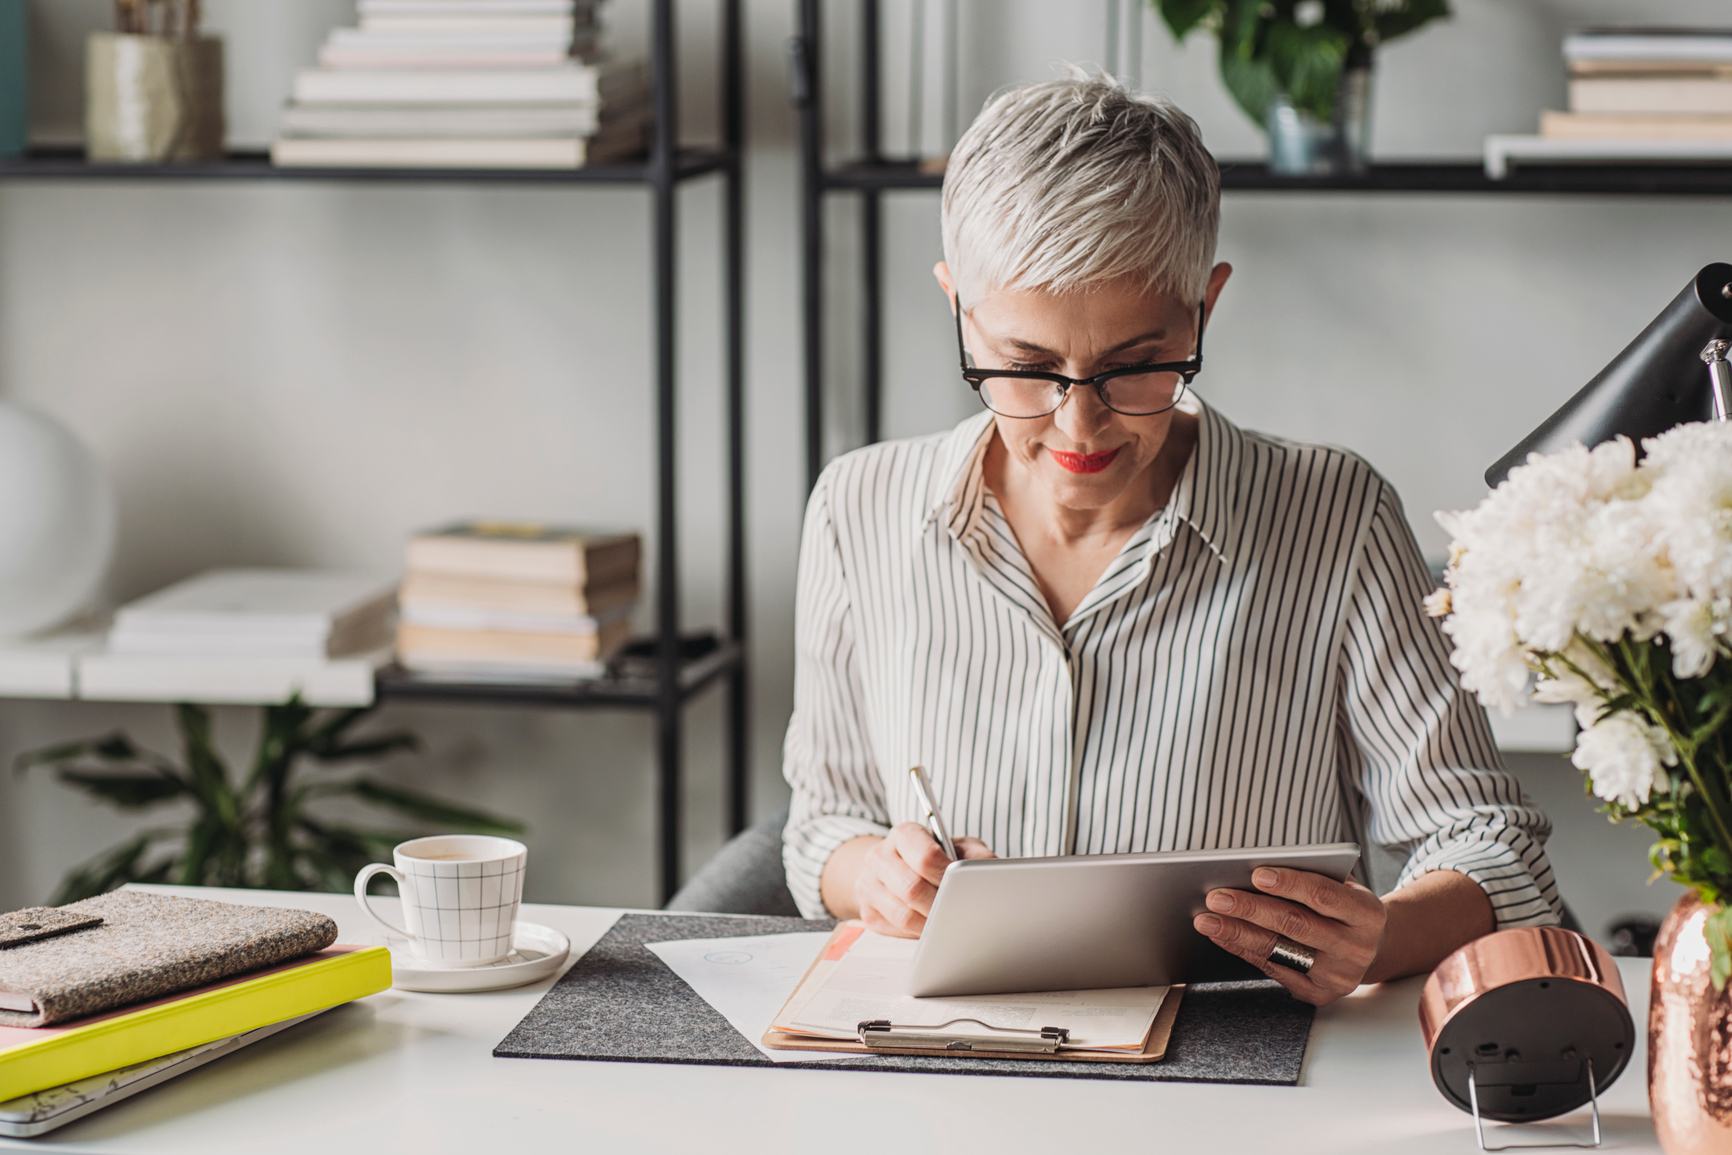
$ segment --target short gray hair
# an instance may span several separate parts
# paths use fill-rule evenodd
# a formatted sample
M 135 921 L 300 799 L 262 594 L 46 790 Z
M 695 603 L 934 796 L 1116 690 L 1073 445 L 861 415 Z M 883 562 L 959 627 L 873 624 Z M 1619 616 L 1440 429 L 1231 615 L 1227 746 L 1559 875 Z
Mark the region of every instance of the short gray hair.
M 1165 99 L 1135 93 L 1108 75 L 1075 70 L 1068 78 L 1010 88 L 992 97 L 952 150 L 942 186 L 943 253 L 960 292 L 970 300 L 996 289 L 1068 292 L 1127 277 L 1152 291 L 1176 294 L 1192 304 L 1202 301 L 1213 261 L 1219 223 L 1220 173 L 1192 118 Z

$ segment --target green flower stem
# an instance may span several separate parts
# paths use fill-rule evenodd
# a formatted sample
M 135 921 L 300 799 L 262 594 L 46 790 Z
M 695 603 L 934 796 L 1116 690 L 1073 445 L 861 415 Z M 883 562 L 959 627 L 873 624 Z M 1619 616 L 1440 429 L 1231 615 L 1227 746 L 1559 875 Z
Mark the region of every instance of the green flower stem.
M 1677 752 L 1689 778 L 1703 800 L 1704 807 L 1720 838 L 1723 849 L 1732 854 L 1732 829 L 1721 809 L 1717 794 L 1709 789 L 1695 759 L 1696 743 L 1688 737 L 1679 733 L 1658 701 L 1651 679 L 1646 674 L 1646 663 L 1636 658 L 1630 651 L 1629 641 L 1619 641 L 1616 646 L 1623 665 L 1628 671 L 1643 712 L 1665 732 Z

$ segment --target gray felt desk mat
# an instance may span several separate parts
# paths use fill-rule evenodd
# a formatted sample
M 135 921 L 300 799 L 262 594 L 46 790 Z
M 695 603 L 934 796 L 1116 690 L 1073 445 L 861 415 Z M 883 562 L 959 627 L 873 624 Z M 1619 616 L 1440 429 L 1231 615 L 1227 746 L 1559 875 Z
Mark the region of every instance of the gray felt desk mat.
M 1148 1064 L 988 1059 L 973 1057 L 864 1056 L 795 1064 L 773 1064 L 642 944 L 650 942 L 828 929 L 829 923 L 774 917 L 625 915 L 575 964 L 492 1052 L 499 1058 L 536 1058 L 822 1069 L 1288 1085 L 1297 1084 L 1315 1008 L 1291 998 L 1273 983 L 1194 984 L 1186 990 L 1164 1060 Z

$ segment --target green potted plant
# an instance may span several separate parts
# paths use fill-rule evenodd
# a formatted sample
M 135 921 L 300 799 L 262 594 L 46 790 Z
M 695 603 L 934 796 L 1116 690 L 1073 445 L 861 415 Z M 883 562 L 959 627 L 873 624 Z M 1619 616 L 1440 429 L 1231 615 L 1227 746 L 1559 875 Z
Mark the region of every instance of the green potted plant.
M 93 33 L 87 41 L 85 122 L 87 156 L 96 161 L 153 162 L 206 160 L 221 156 L 224 135 L 223 44 L 219 38 L 199 34 L 200 0 L 114 0 L 115 31 Z
M 184 754 L 179 761 L 139 747 L 121 733 L 67 743 L 21 755 L 17 769 L 50 768 L 63 783 L 122 810 L 141 812 L 171 805 L 190 813 L 183 823 L 149 827 L 70 871 L 53 901 L 56 905 L 108 891 L 129 881 L 297 890 L 348 890 L 357 871 L 371 861 L 389 861 L 395 844 L 421 834 L 456 830 L 506 835 L 521 834 L 523 825 L 341 768 L 418 747 L 415 736 L 399 732 L 354 737 L 352 731 L 372 707 L 323 712 L 293 701 L 264 709 L 255 753 L 244 778 L 232 774 L 215 744 L 209 711 L 193 704 L 176 707 Z M 394 813 L 413 825 L 389 831 L 355 824 L 350 814 L 358 805 Z
M 1366 161 L 1370 131 L 1370 77 L 1375 50 L 1383 44 L 1450 14 L 1448 0 L 1151 0 L 1178 41 L 1200 28 L 1214 33 L 1219 40 L 1221 77 L 1237 104 L 1270 135 L 1270 168 L 1282 172 L 1334 172 L 1362 170 Z

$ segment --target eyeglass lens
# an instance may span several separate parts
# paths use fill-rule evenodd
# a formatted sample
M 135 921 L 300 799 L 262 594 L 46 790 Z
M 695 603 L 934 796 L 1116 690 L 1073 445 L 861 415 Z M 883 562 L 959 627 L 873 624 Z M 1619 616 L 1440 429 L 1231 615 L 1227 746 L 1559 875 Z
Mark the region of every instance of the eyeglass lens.
M 1160 412 L 1172 407 L 1182 393 L 1184 381 L 1180 373 L 1171 370 L 1112 377 L 1098 386 L 1101 399 L 1109 408 L 1126 415 L 1146 415 Z M 1057 383 L 1038 379 L 1010 377 L 991 377 L 980 380 L 979 393 L 986 406 L 995 412 L 1007 417 L 1039 417 L 1054 412 L 1063 401 L 1065 389 Z

